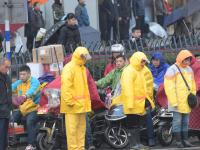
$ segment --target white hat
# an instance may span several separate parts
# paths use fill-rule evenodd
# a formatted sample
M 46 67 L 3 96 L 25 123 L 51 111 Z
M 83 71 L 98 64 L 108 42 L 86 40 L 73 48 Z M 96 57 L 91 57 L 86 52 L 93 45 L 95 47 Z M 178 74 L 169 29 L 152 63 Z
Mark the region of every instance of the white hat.
M 125 51 L 123 50 L 125 50 L 123 45 L 121 44 L 115 44 L 111 46 L 111 52 L 121 53 Z

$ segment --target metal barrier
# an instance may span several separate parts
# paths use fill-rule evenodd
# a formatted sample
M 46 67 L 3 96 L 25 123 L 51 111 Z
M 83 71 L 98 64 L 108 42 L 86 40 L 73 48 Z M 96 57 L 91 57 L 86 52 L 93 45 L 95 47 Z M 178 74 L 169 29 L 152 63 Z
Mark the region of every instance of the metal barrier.
M 111 55 L 111 45 L 115 44 L 116 43 L 121 43 L 125 48 L 125 55 L 128 57 L 132 54 L 137 51 L 142 51 L 148 55 L 151 55 L 151 53 L 156 51 L 160 51 L 167 55 L 167 57 L 175 57 L 174 53 L 178 53 L 180 49 L 186 49 L 194 51 L 199 50 L 200 50 L 200 31 L 197 32 L 189 35 L 172 36 L 168 36 L 168 37 L 163 39 L 159 38 L 146 39 L 146 40 L 141 39 L 136 42 L 132 42 L 131 40 L 117 41 L 107 41 L 109 42 L 101 41 L 95 41 L 91 42 L 87 48 L 88 48 L 92 56 L 92 61 L 87 65 L 91 72 L 91 73 L 95 79 L 97 79 L 101 78 L 106 64 L 110 61 Z M 31 53 L 29 51 L 16 53 L 13 50 L 12 55 L 12 73 L 18 77 L 19 67 L 22 65 L 32 61 Z M 82 46 L 84 46 L 84 42 L 82 42 Z M 71 49 L 71 52 L 73 52 L 73 49 Z M 65 54 L 66 56 L 66 51 Z

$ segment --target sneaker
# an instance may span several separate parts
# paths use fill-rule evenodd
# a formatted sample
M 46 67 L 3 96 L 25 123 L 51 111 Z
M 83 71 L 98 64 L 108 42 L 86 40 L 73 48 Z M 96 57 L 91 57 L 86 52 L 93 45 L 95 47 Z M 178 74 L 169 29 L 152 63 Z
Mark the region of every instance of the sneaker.
M 26 148 L 25 150 L 36 150 L 36 147 L 33 146 L 29 144 Z

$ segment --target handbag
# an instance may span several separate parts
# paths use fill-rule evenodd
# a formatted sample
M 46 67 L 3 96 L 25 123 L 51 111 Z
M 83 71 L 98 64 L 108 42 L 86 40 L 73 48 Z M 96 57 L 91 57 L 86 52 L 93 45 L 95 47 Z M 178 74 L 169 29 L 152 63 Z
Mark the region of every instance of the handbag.
M 181 71 L 179 67 L 175 64 L 179 71 L 181 75 L 183 80 L 184 80 L 185 85 L 186 85 L 188 90 L 190 93 L 190 95 L 189 93 L 187 100 L 188 98 L 188 104 L 191 109 L 195 108 L 197 104 L 197 99 L 196 95 L 195 95 L 192 93 L 191 92 L 191 90 L 186 80 Z
M 19 109 L 23 116 L 25 116 L 29 113 L 35 111 L 37 111 L 38 107 L 39 106 L 32 101 L 34 100 L 29 99 L 27 100 L 23 103 L 23 104 L 19 106 Z

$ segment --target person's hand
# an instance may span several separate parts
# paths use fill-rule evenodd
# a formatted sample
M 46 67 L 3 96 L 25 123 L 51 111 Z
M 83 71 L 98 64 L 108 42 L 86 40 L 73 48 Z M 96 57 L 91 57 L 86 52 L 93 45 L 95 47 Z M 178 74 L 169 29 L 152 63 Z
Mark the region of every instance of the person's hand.
M 122 19 L 122 17 L 119 17 L 118 20 L 121 21 Z
M 24 96 L 15 96 L 17 97 L 13 97 L 12 100 L 12 104 L 18 107 L 26 101 L 26 97 Z
M 174 106 L 173 108 L 177 110 L 178 108 L 178 106 Z

